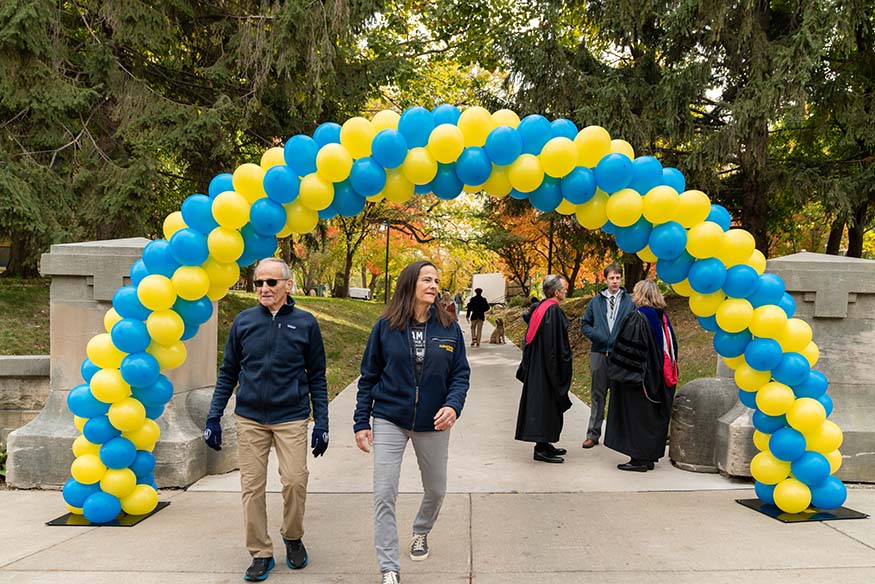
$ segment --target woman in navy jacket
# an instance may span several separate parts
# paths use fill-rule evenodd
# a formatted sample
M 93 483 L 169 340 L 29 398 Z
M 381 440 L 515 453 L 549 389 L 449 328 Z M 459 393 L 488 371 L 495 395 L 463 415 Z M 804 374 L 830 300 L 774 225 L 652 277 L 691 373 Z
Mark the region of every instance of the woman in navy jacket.
M 439 301 L 439 276 L 434 265 L 426 260 L 409 264 L 399 276 L 394 294 L 386 310 L 372 329 L 362 360 L 354 420 L 356 444 L 364 453 L 374 447 L 374 496 L 375 546 L 383 584 L 396 584 L 400 579 L 400 555 L 395 509 L 402 458 L 408 440 L 412 441 L 419 465 L 424 491 L 422 503 L 413 524 L 410 556 L 415 562 L 428 558 L 427 536 L 437 518 L 446 490 L 449 431 L 461 413 L 469 386 L 470 369 L 466 357 L 464 340 L 459 326 Z

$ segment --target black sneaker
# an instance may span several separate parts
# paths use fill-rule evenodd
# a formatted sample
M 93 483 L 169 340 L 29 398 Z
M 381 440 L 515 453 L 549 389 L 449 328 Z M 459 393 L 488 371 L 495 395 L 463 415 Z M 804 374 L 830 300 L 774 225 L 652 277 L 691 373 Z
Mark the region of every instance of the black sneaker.
M 410 546 L 410 558 L 414 561 L 420 561 L 428 559 L 429 551 L 427 539 L 427 534 L 414 534 Z
M 274 568 L 275 564 L 274 557 L 254 557 L 250 566 L 249 566 L 244 574 L 244 579 L 248 581 L 262 581 L 268 578 L 270 570 Z
M 292 569 L 301 569 L 307 566 L 309 561 L 308 554 L 301 539 L 295 540 L 288 540 L 284 539 L 287 555 L 287 565 Z
M 391 571 L 382 573 L 381 578 L 381 584 L 400 584 L 400 574 L 394 571 Z

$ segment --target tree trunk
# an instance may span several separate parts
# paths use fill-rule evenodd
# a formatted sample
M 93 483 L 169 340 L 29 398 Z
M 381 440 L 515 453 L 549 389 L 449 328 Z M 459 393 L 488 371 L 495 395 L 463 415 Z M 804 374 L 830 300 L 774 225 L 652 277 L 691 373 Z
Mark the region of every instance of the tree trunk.
M 9 261 L 2 275 L 5 277 L 39 277 L 38 268 L 29 261 L 33 238 L 28 234 L 23 234 L 20 232 L 15 232 L 10 235 L 10 250 Z
M 869 206 L 869 201 L 867 200 L 860 203 L 854 210 L 854 223 L 848 227 L 848 248 L 846 256 L 858 258 L 862 257 L 863 246 L 865 231 L 867 223 Z
M 626 254 L 623 261 L 624 269 L 624 280 L 626 290 L 630 292 L 636 283 L 644 279 L 645 275 L 643 267 L 643 262 L 636 254 Z
M 833 222 L 831 226 L 825 252 L 826 254 L 835 255 L 839 255 L 842 240 L 845 226 L 845 220 L 837 217 Z

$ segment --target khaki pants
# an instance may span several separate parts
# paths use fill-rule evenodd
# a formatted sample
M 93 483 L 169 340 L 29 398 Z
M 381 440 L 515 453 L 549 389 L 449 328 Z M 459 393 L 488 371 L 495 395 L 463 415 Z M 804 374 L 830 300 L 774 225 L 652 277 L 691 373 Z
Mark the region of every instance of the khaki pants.
M 270 448 L 275 445 L 279 463 L 279 469 L 282 485 L 283 508 L 282 537 L 291 540 L 302 539 L 308 476 L 306 457 L 307 451 L 307 419 L 276 424 L 261 424 L 249 419 L 237 416 L 238 452 L 246 545 L 252 557 L 269 557 L 273 555 L 273 544 L 268 534 L 266 500 L 267 465 Z
M 482 328 L 485 320 L 471 320 L 472 347 L 476 344 L 478 347 L 480 343 Z

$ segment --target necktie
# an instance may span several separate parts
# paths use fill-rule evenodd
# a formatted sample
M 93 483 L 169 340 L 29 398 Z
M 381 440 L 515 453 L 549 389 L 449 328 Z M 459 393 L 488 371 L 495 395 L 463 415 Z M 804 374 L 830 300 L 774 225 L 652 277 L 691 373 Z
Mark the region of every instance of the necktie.
M 613 313 L 615 306 L 615 296 L 611 296 L 609 297 L 610 305 L 610 309 L 611 313 Z

